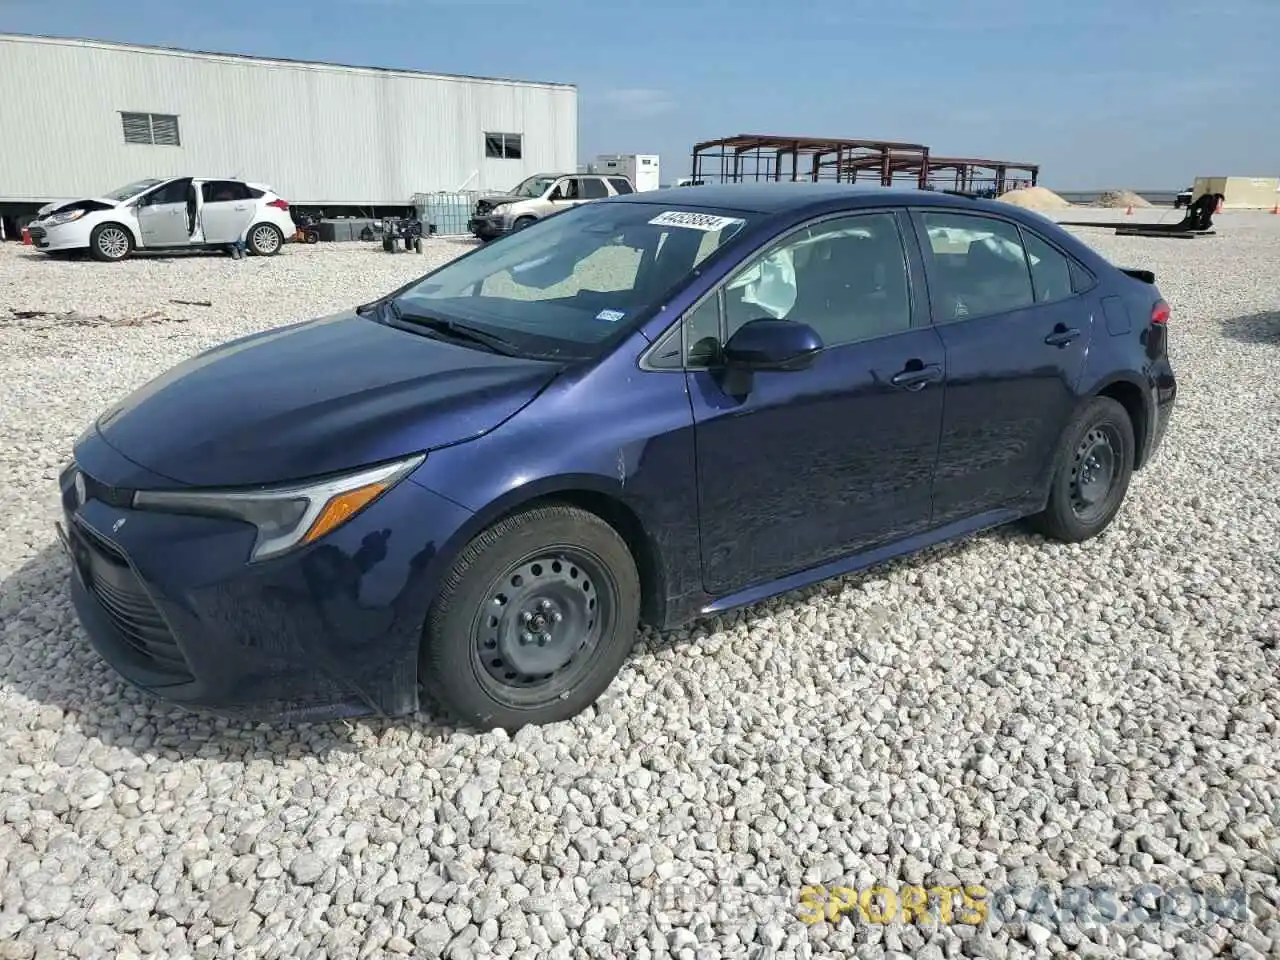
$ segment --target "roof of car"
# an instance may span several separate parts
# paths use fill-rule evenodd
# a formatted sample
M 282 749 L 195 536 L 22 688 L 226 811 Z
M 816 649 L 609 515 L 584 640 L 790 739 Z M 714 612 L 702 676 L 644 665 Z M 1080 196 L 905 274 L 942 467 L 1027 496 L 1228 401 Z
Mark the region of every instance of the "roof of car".
M 760 183 L 750 182 L 683 187 L 637 193 L 611 199 L 610 202 L 660 203 L 666 200 L 684 207 L 718 208 L 768 214 L 801 210 L 813 206 L 825 206 L 845 200 L 851 206 L 879 204 L 902 205 L 913 203 L 984 206 L 983 201 L 941 192 L 866 184 L 795 182 L 778 182 Z M 999 209 L 1007 209 L 1009 205 L 1001 205 Z

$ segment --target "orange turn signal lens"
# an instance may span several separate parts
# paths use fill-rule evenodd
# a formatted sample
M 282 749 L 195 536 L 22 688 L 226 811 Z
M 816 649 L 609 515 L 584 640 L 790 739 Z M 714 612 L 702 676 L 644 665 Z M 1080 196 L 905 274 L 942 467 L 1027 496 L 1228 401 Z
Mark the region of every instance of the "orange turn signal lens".
M 325 506 L 302 539 L 301 543 L 310 543 L 320 538 L 345 523 L 391 486 L 386 482 L 376 482 L 341 494 L 331 499 Z

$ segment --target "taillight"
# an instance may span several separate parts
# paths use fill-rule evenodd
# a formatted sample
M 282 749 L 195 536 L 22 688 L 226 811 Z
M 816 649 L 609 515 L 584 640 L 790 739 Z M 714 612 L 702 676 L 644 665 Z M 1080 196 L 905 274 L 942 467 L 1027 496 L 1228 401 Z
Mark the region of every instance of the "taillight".
M 289 210 L 289 205 L 285 200 L 277 198 L 276 200 L 269 201 L 267 205 L 281 210 Z
M 1158 325 L 1163 326 L 1167 324 L 1171 315 L 1171 308 L 1165 301 L 1160 300 L 1152 307 L 1151 322 L 1154 325 Z

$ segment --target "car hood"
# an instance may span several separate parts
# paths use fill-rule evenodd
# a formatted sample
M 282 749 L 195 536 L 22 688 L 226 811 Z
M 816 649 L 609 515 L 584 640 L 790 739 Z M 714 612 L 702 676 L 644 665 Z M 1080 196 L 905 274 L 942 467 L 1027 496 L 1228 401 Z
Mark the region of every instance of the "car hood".
M 253 335 L 198 355 L 150 382 L 98 417 L 97 428 L 102 438 L 128 460 L 181 484 L 211 487 L 269 484 L 332 473 L 467 440 L 493 429 L 530 402 L 562 368 L 563 364 L 507 357 L 448 343 L 346 313 Z
M 65 209 L 80 207 L 87 207 L 91 209 L 104 209 L 117 207 L 121 205 L 119 201 L 106 198 L 91 197 L 67 201 L 65 200 L 52 202 L 40 208 L 37 212 L 37 217 L 41 218 Z

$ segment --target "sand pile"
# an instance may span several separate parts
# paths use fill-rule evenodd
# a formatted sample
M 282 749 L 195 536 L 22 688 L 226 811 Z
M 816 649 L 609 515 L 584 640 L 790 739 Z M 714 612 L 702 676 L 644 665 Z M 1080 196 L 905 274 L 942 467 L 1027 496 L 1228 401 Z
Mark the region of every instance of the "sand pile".
M 1000 196 L 998 200 L 1038 212 L 1057 210 L 1069 208 L 1071 204 L 1052 191 L 1045 188 L 1036 186 L 1012 190 Z
M 1125 190 L 1107 191 L 1102 193 L 1095 204 L 1101 207 L 1123 209 L 1131 206 L 1136 209 L 1141 208 L 1152 208 L 1152 204 L 1134 192 Z

